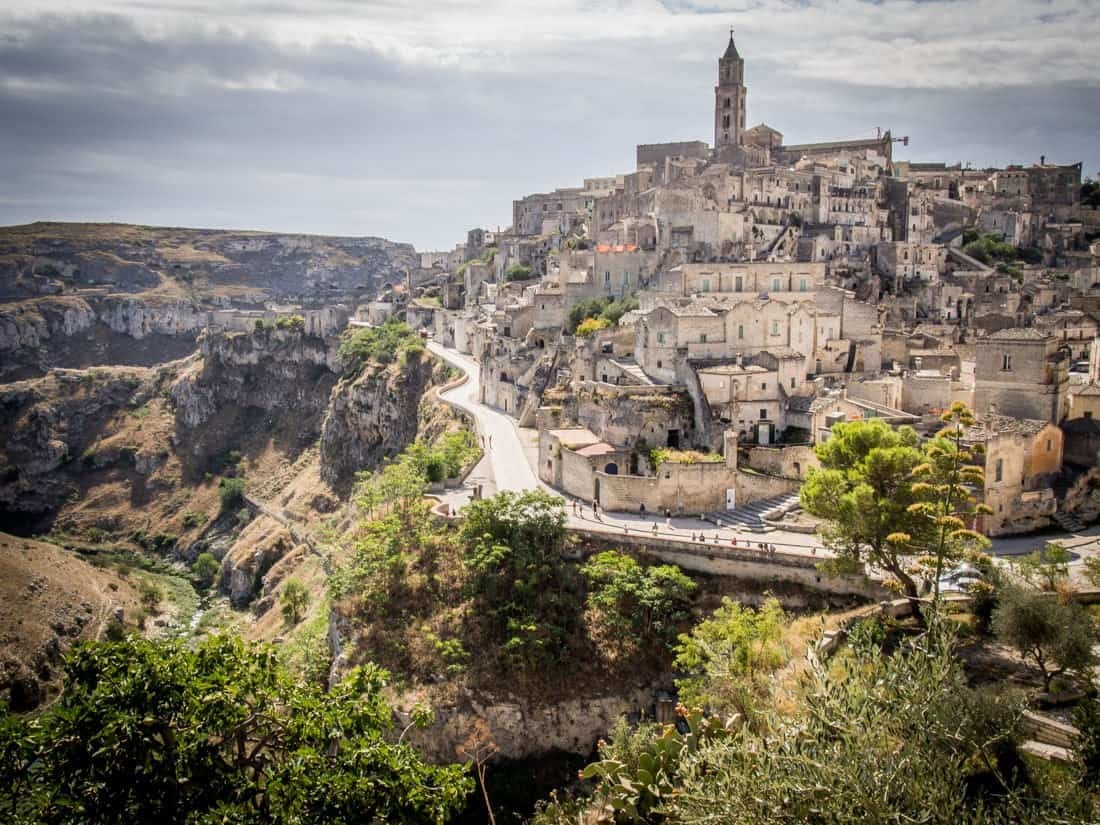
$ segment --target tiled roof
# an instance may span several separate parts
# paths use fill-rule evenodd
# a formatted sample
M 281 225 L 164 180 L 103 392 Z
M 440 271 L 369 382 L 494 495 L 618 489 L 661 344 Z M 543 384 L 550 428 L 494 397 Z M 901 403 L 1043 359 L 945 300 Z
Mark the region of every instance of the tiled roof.
M 986 337 L 991 340 L 1045 340 L 1050 337 L 1046 332 L 1033 328 L 1023 328 L 1016 327 L 999 330 Z

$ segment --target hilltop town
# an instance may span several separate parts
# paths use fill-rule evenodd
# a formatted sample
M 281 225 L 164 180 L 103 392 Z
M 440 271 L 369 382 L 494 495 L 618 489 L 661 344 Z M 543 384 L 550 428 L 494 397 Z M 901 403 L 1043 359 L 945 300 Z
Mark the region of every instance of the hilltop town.
M 1095 346 L 1100 311 L 1100 192 L 1082 184 L 1082 164 L 1039 163 L 996 169 L 894 160 L 894 144 L 909 142 L 888 132 L 864 139 L 791 144 L 769 123 L 747 127 L 746 65 L 732 35 L 716 65 L 713 145 L 700 141 L 638 145 L 635 170 L 515 199 L 507 230 L 473 229 L 453 250 L 420 253 L 420 266 L 366 309 L 373 323 L 398 313 L 441 345 L 469 355 L 480 365 L 480 401 L 539 431 L 539 480 L 608 511 L 706 514 L 722 525 L 723 513 L 791 494 L 815 463 L 812 450 L 838 421 L 873 418 L 935 430 L 942 410 L 961 400 L 979 416 L 967 437 L 984 445 L 986 477 L 982 498 L 993 510 L 978 526 L 990 536 L 1022 533 L 1053 525 L 1075 527 L 1100 515 L 1100 501 L 1092 496 L 1100 434 L 1100 350 Z

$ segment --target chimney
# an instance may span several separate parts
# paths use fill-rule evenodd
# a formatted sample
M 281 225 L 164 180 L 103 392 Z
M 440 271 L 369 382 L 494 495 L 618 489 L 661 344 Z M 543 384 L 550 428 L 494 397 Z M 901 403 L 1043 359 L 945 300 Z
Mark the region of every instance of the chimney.
M 1045 155 L 1041 155 L 1040 162 L 1040 166 L 1045 166 Z

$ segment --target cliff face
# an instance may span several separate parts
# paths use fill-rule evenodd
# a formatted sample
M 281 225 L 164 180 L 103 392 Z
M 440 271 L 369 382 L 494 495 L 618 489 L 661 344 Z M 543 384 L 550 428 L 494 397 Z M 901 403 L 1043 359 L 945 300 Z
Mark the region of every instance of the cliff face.
M 246 286 L 266 290 L 272 298 L 332 298 L 335 292 L 361 291 L 372 295 L 383 283 L 397 283 L 405 269 L 416 265 L 414 247 L 375 237 L 338 237 L 198 229 L 159 228 L 119 224 L 37 223 L 0 229 L 0 300 L 54 294 L 71 287 L 107 285 L 118 291 L 135 292 L 153 288 L 167 279 L 190 284 Z
M 180 358 L 194 351 L 196 336 L 206 321 L 206 313 L 195 306 L 190 300 L 157 295 L 134 296 L 107 295 L 103 296 L 58 296 L 0 305 L 0 381 L 10 381 L 41 375 L 51 367 L 80 368 L 102 364 L 134 366 L 148 366 Z
M 336 488 L 346 491 L 357 471 L 376 467 L 383 459 L 397 454 L 416 437 L 418 428 L 418 410 L 422 396 L 431 385 L 443 382 L 443 368 L 425 352 L 409 356 L 405 365 L 368 365 L 358 377 L 342 379 L 335 387 L 322 429 L 320 445 L 323 479 Z

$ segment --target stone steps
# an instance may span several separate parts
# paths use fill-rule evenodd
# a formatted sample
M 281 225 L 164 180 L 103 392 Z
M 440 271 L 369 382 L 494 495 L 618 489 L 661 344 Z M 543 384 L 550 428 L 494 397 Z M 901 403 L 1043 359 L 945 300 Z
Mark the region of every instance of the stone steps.
M 757 532 L 762 532 L 770 528 L 764 522 L 765 518 L 776 518 L 796 508 L 798 500 L 798 494 L 790 494 L 757 501 L 732 510 L 716 511 L 705 514 L 704 518 L 720 527 L 729 527 Z

